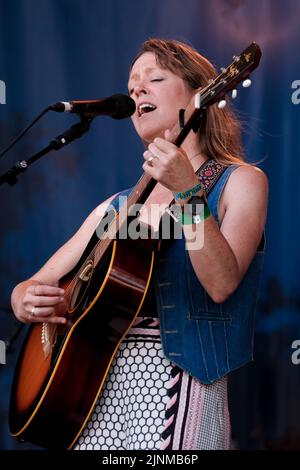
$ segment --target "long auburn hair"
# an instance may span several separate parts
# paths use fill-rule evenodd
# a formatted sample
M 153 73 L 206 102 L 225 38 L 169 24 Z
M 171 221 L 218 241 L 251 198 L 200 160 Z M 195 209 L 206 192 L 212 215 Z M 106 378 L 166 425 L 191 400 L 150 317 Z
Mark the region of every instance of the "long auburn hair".
M 157 62 L 162 68 L 167 69 L 181 78 L 193 89 L 197 89 L 208 85 L 210 80 L 215 78 L 217 75 L 216 69 L 208 60 L 192 47 L 184 43 L 174 40 L 169 40 L 154 38 L 150 38 L 142 44 L 140 50 L 131 63 L 131 69 L 135 62 L 143 53 L 150 52 L 155 54 Z M 241 124 L 229 106 L 227 101 L 227 106 L 220 110 L 215 103 L 208 108 L 199 133 L 199 137 L 201 152 L 208 157 L 216 160 L 223 165 L 228 166 L 235 164 L 245 164 L 244 155 L 241 138 Z

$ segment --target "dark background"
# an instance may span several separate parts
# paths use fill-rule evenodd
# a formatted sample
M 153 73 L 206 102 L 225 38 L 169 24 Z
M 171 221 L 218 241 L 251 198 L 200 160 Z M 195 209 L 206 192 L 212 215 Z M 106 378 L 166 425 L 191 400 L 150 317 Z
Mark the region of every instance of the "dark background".
M 254 363 L 233 374 L 230 383 L 230 396 L 234 444 L 241 449 L 284 448 L 300 448 L 299 366 L 292 364 L 292 342 L 300 337 L 299 242 L 299 226 L 300 190 L 298 185 L 300 105 L 292 104 L 292 82 L 300 78 L 300 3 L 296 0 L 69 0 L 0 0 L 0 79 L 6 82 L 6 104 L 0 104 L 0 149 L 4 148 L 15 135 L 47 105 L 61 100 L 92 99 L 127 92 L 128 67 L 141 42 L 151 36 L 174 38 L 188 42 L 210 59 L 219 68 L 230 64 L 233 54 L 238 54 L 254 40 L 261 46 L 263 53 L 261 64 L 252 76 L 253 86 L 245 91 L 240 86 L 236 107 L 244 126 L 244 141 L 249 161 L 262 161 L 261 168 L 267 173 L 270 183 L 270 200 L 266 233 L 267 251 L 257 318 Z M 0 340 L 8 342 L 5 365 L 0 365 L 0 449 L 24 449 L 32 446 L 18 444 L 8 433 L 7 415 L 11 382 L 17 354 L 27 327 L 21 329 L 10 310 L 10 294 L 14 286 L 37 271 L 53 252 L 72 235 L 92 209 L 111 194 L 134 184 L 141 175 L 142 147 L 129 120 L 117 121 L 100 116 L 93 123 L 89 134 L 59 152 L 53 152 L 32 166 L 15 187 L 4 185 L 0 188 L 1 220 L 0 281 Z M 48 113 L 32 130 L 0 163 L 0 173 L 4 172 L 17 160 L 28 158 L 76 121 L 74 116 Z

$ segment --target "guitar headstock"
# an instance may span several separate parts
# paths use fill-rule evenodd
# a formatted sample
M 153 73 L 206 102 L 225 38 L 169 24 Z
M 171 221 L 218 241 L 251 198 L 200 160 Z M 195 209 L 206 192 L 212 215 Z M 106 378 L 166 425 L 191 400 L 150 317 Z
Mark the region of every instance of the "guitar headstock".
M 233 56 L 234 60 L 226 69 L 222 69 L 222 73 L 216 77 L 213 81 L 199 92 L 198 102 L 198 106 L 196 97 L 195 105 L 197 109 L 209 106 L 224 99 L 225 95 L 230 91 L 235 90 L 239 83 L 243 82 L 245 87 L 250 86 L 251 82 L 248 78 L 251 72 L 256 69 L 259 64 L 261 56 L 261 49 L 257 44 L 253 42 L 238 56 Z
M 225 97 L 228 92 L 233 91 L 233 98 L 236 98 L 236 88 L 242 81 L 245 88 L 251 85 L 251 81 L 249 78 L 250 73 L 258 67 L 261 56 L 261 50 L 259 46 L 253 42 L 238 56 L 234 56 L 234 60 L 226 69 L 222 69 L 222 72 L 204 88 L 200 88 L 193 97 L 184 112 L 184 126 L 176 124 L 172 130 L 171 135 L 171 140 L 175 145 L 180 146 L 190 131 L 195 130 L 199 128 L 199 117 L 206 108 L 218 102 L 218 107 L 223 109 L 226 105 Z

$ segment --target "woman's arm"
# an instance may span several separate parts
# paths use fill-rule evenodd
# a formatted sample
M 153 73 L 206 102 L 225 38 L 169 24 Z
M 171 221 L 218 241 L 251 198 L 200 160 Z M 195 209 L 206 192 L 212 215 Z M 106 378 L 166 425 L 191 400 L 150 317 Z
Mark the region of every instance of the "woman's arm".
M 214 301 L 219 303 L 223 302 L 235 291 L 246 272 L 255 254 L 263 234 L 266 218 L 268 195 L 268 182 L 264 173 L 260 170 L 249 165 L 238 167 L 230 176 L 221 198 L 219 212 L 223 214 L 220 229 L 212 216 L 204 221 L 203 247 L 199 250 L 189 250 L 189 255 L 196 274 L 203 286 Z M 184 226 L 184 230 L 189 237 L 189 226 Z M 192 226 L 198 230 L 203 230 L 200 226 Z
M 221 218 L 221 224 L 220 229 L 211 215 L 202 224 L 184 225 L 183 229 L 188 243 L 189 255 L 196 274 L 200 282 L 213 300 L 218 303 L 224 302 L 236 289 L 253 259 L 263 233 L 266 218 L 268 195 L 268 183 L 265 174 L 257 168 L 250 165 L 242 165 L 233 172 L 229 178 L 222 195 L 219 210 Z M 157 137 L 144 153 L 144 157 L 146 161 L 143 165 L 144 170 L 168 189 L 173 192 L 184 191 L 195 186 L 199 181 L 185 152 L 166 140 Z M 147 160 L 151 154 L 158 156 L 149 167 Z M 191 235 L 196 238 L 197 248 L 195 243 L 190 243 Z
M 64 290 L 57 286 L 58 281 L 66 274 L 71 271 L 79 260 L 89 240 L 96 229 L 108 206 L 114 197 L 114 195 L 95 208 L 71 239 L 66 242 L 45 264 L 40 270 L 27 280 L 20 283 L 15 287 L 12 293 L 11 300 L 12 308 L 15 315 L 19 320 L 26 323 L 33 322 L 66 323 L 66 319 L 62 316 L 65 311 L 64 304 Z M 34 317 L 31 313 L 34 307 Z

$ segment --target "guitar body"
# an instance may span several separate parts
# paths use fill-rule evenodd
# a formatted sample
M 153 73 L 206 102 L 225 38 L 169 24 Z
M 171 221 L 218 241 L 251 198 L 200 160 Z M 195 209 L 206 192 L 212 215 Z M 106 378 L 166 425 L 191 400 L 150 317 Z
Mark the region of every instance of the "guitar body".
M 129 330 L 143 303 L 150 281 L 154 259 L 153 244 L 151 240 L 129 240 L 114 241 L 109 255 L 97 270 L 93 271 L 88 283 L 72 313 L 72 325 L 68 327 L 64 325 L 59 326 L 56 344 L 46 359 L 42 346 L 43 324 L 33 324 L 25 340 L 17 366 L 12 390 L 10 408 L 10 429 L 12 434 L 22 440 L 26 440 L 46 448 L 72 448 L 80 434 L 93 409 L 103 385 L 114 356 L 123 338 Z M 66 277 L 60 285 L 68 282 Z

